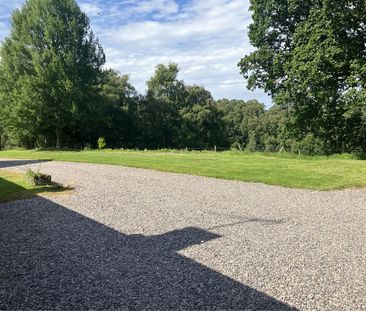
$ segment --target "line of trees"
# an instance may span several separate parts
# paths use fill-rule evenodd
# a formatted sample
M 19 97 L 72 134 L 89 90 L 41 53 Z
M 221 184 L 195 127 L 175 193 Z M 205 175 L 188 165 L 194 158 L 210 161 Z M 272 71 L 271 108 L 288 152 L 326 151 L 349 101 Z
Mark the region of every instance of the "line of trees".
M 276 105 L 269 109 L 255 100 L 215 100 L 203 86 L 189 85 L 178 79 L 179 70 L 177 64 L 158 65 L 153 76 L 147 82 L 147 94 L 139 94 L 129 81 L 128 76 L 111 69 L 104 69 L 105 57 L 102 47 L 91 30 L 89 20 L 74 0 L 27 0 L 23 7 L 13 12 L 11 34 L 0 47 L 0 148 L 15 146 L 30 148 L 95 148 L 99 138 L 103 137 L 110 148 L 210 148 L 214 146 L 255 150 L 277 151 L 282 149 L 311 154 L 331 153 L 345 151 L 366 151 L 366 120 L 364 82 L 366 29 L 357 12 L 365 12 L 363 2 L 354 0 L 354 8 L 339 4 L 337 13 L 329 1 L 271 1 L 251 0 L 254 21 L 250 27 L 250 39 L 257 50 L 243 58 L 239 65 L 244 76 L 249 79 L 249 88 L 262 87 L 273 95 Z M 338 25 L 328 23 L 334 13 L 343 22 Z M 342 6 L 348 15 L 339 17 Z

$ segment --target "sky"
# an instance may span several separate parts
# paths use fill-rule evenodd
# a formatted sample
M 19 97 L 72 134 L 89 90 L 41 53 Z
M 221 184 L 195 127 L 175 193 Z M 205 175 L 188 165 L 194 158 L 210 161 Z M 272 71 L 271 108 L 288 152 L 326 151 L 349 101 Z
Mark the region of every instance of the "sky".
M 261 90 L 249 91 L 237 65 L 241 58 L 254 50 L 249 41 L 247 28 L 251 21 L 249 9 L 249 0 L 77 0 L 80 7 L 90 18 L 92 28 L 102 45 L 107 58 L 106 67 L 118 70 L 122 74 L 128 74 L 133 85 L 143 94 L 146 90 L 146 82 L 153 74 L 156 65 L 161 63 L 166 64 L 173 62 L 179 65 L 180 70 L 179 78 L 190 84 L 202 85 L 211 92 L 215 99 L 225 98 L 232 99 L 257 99 L 268 107 L 271 105 L 271 99 Z M 0 0 L 0 42 L 8 35 L 10 30 L 9 18 L 13 9 L 20 7 L 25 0 Z

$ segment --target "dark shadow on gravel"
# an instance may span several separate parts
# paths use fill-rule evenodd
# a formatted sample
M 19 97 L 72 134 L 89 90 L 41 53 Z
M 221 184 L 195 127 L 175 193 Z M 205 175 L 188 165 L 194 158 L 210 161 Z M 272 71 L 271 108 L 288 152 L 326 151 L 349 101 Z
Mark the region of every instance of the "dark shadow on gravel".
M 212 230 L 230 227 L 234 227 L 247 224 L 250 223 L 256 223 L 258 224 L 271 226 L 274 225 L 280 225 L 285 223 L 288 221 L 285 219 L 272 219 L 268 218 L 250 217 L 245 217 L 233 214 L 220 213 L 210 212 L 210 214 L 215 215 L 219 218 L 223 217 L 227 218 L 231 218 L 236 221 L 234 221 L 230 223 L 217 225 L 212 227 L 208 228 L 208 230 Z
M 4 160 L 0 158 L 0 168 L 8 168 L 18 166 L 28 165 L 35 164 L 40 164 L 46 162 L 53 161 L 49 159 L 37 160 Z
M 133 235 L 125 235 L 93 220 L 43 198 L 38 197 L 30 200 L 0 205 L 0 309 L 13 310 L 31 309 L 54 310 L 143 310 L 291 310 L 295 309 L 267 295 L 247 286 L 179 254 L 178 251 L 194 244 L 201 244 L 219 238 L 219 235 L 198 228 L 190 227 L 153 236 Z
M 233 227 L 243 225 L 249 223 L 256 223 L 264 225 L 279 225 L 285 223 L 285 220 L 279 219 L 280 220 L 275 219 L 271 219 L 253 218 L 249 218 L 247 219 L 229 223 L 210 227 L 209 230 L 221 229 L 222 228 Z

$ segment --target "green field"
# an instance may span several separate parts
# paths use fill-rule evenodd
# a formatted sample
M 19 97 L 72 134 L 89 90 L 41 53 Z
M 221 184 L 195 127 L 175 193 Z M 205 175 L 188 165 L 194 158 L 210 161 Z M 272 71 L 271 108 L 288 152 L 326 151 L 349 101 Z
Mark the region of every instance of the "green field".
M 54 160 L 118 165 L 131 167 L 155 169 L 161 171 L 182 173 L 228 179 L 262 183 L 287 187 L 323 190 L 362 187 L 366 187 L 366 161 L 343 157 L 309 157 L 286 154 L 271 154 L 228 152 L 219 153 L 211 152 L 150 151 L 82 151 L 78 152 L 72 151 L 41 151 L 9 150 L 0 152 L 0 158 L 50 160 Z

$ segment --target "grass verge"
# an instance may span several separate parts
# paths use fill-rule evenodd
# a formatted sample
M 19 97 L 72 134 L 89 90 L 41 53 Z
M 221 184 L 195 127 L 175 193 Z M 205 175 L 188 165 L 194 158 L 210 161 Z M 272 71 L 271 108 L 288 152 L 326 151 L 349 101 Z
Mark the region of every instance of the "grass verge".
M 366 161 L 343 156 L 321 157 L 298 156 L 283 154 L 245 153 L 233 152 L 224 152 L 220 153 L 210 152 L 151 151 L 125 151 L 119 150 L 113 151 L 109 150 L 99 151 L 45 151 L 23 150 L 0 151 L 0 158 L 25 159 L 41 160 L 43 159 L 64 161 L 119 165 L 132 167 L 154 169 L 169 172 L 174 172 L 226 179 L 255 182 L 294 188 L 301 188 L 319 190 L 327 190 L 362 187 L 366 187 Z
M 60 185 L 55 183 L 49 186 L 35 186 L 28 182 L 23 174 L 8 171 L 4 170 L 0 170 L 0 203 L 2 203 L 10 201 L 26 199 L 37 196 L 39 194 L 45 195 L 46 194 L 55 194 L 67 191 L 68 189 Z

